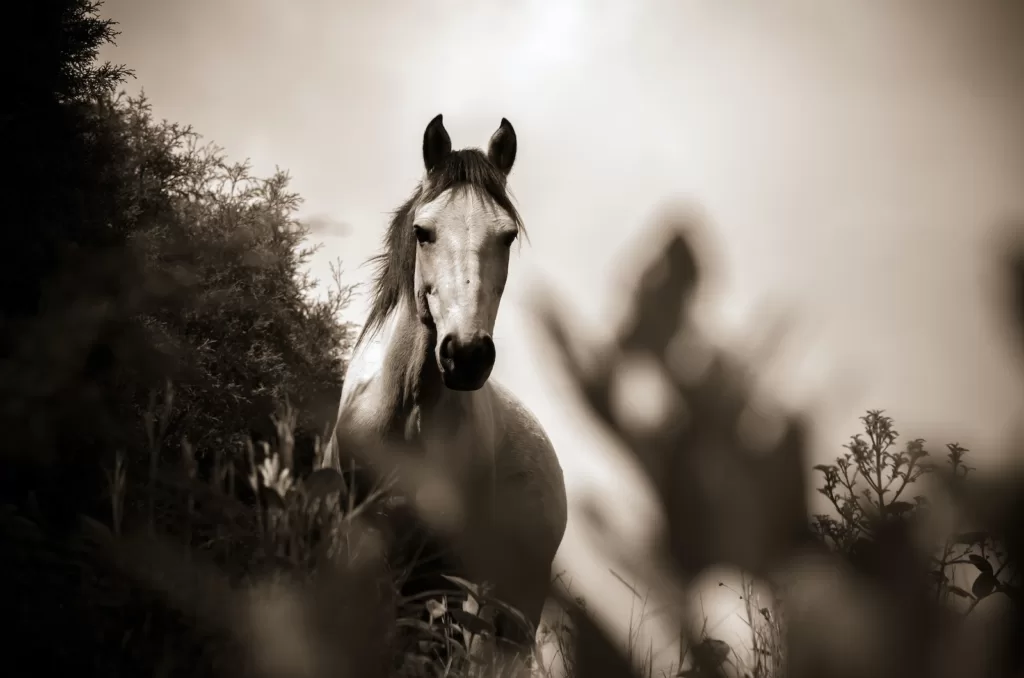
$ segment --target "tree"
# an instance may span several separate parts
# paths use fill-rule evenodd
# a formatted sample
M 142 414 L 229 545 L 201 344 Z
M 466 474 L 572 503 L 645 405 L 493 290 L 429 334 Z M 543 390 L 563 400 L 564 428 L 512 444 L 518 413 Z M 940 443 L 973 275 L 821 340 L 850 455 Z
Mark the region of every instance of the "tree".
M 15 25 L 28 63 L 11 81 L 14 95 L 1 116 L 9 165 L 17 168 L 3 231 L 11 260 L 0 281 L 0 422 L 8 433 L 0 476 L 0 498 L 37 502 L 57 525 L 102 500 L 103 472 L 118 451 L 128 451 L 128 462 L 145 466 L 149 444 L 145 416 L 169 381 L 178 387 L 162 433 L 170 437 L 169 455 L 187 437 L 202 457 L 222 445 L 240 451 L 241 436 L 268 423 L 277 401 L 288 399 L 303 410 L 300 428 L 310 437 L 334 411 L 349 334 L 339 315 L 350 291 L 340 287 L 321 302 L 309 297 L 313 283 L 303 271 L 311 252 L 304 244 L 306 230 L 295 215 L 301 199 L 289 189 L 285 172 L 264 180 L 252 177 L 245 164 L 230 164 L 214 146 L 202 146 L 191 128 L 154 120 L 146 100 L 113 95 L 130 70 L 94 61 L 100 45 L 116 38 L 115 24 L 98 16 L 99 2 L 71 1 L 23 3 Z
M 82 449 L 100 447 L 88 424 L 98 423 L 102 385 L 109 378 L 108 358 L 97 339 L 98 290 L 111 287 L 112 279 L 133 273 L 121 255 L 121 238 L 111 226 L 117 219 L 118 185 L 111 171 L 116 148 L 111 146 L 102 103 L 130 73 L 125 67 L 94 63 L 99 47 L 117 36 L 113 23 L 98 17 L 98 3 L 76 0 L 17 3 L 6 16 L 18 66 L 10 65 L 0 123 L 8 167 L 3 234 L 9 258 L 0 275 L 0 422 L 7 433 L 3 459 L 13 465 L 0 474 L 0 494 L 23 498 L 31 489 L 52 495 L 54 505 L 80 503 L 73 478 L 93 468 Z M 47 476 L 46 464 L 58 457 L 70 462 L 61 467 L 67 481 Z M 105 270 L 107 275 L 87 275 Z

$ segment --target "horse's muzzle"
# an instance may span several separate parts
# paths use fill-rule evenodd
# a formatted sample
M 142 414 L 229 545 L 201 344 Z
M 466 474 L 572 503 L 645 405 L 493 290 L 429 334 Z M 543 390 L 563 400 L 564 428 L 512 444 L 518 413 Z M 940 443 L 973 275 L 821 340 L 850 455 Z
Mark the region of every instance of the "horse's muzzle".
M 477 332 L 465 339 L 454 333 L 446 334 L 441 341 L 438 353 L 438 360 L 445 386 L 451 390 L 472 391 L 481 388 L 489 377 L 496 358 L 496 349 L 491 336 L 485 332 Z

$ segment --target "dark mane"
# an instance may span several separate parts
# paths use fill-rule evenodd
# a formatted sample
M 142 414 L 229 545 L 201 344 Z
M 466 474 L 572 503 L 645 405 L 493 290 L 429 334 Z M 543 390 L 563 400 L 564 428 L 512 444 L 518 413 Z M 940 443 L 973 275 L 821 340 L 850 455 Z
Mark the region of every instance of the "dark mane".
M 481 150 L 473 148 L 454 151 L 432 171 L 406 202 L 395 211 L 385 236 L 383 251 L 370 260 L 377 267 L 373 280 L 371 308 L 358 342 L 369 331 L 379 326 L 405 295 L 411 298 L 414 292 L 414 276 L 416 249 L 415 237 L 409 221 L 418 205 L 434 200 L 449 189 L 462 188 L 473 191 L 478 197 L 489 200 L 508 214 L 522 233 L 525 229 L 507 190 L 505 175 L 495 167 Z

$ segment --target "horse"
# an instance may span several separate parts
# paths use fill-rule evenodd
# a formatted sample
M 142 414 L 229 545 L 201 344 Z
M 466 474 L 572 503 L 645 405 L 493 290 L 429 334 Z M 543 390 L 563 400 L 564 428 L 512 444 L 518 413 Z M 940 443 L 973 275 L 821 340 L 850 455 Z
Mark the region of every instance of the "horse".
M 370 260 L 377 266 L 372 282 L 370 312 L 357 340 L 344 379 L 336 423 L 324 453 L 322 466 L 342 470 L 342 441 L 363 443 L 400 443 L 408 452 L 430 461 L 455 481 L 454 486 L 482 491 L 485 510 L 476 513 L 492 536 L 487 561 L 497 566 L 488 572 L 495 597 L 522 613 L 536 631 L 549 590 L 554 556 L 563 538 L 567 520 L 567 500 L 563 472 L 551 442 L 535 415 L 509 390 L 490 377 L 497 351 L 492 335 L 507 276 L 511 247 L 526 230 L 506 187 L 518 151 L 515 128 L 504 117 L 490 139 L 486 153 L 477 147 L 454 150 L 440 113 L 425 128 L 422 145 L 424 176 L 409 198 L 393 214 L 380 253 Z M 505 625 L 497 632 L 515 642 L 513 625 Z M 517 639 L 532 646 L 536 636 Z

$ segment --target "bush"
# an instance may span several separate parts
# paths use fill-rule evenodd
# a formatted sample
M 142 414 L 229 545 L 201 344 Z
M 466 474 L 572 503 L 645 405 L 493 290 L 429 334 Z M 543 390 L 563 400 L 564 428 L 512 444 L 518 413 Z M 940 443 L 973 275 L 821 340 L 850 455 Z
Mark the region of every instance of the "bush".
M 35 72 L 22 78 L 5 126 L 13 165 L 20 167 L 8 230 L 19 266 L 7 268 L 0 315 L 0 417 L 11 438 L 2 455 L 15 471 L 0 480 L 0 494 L 22 505 L 29 493 L 46 495 L 47 520 L 66 523 L 80 510 L 95 510 L 103 492 L 99 465 L 110 467 L 115 452 L 149 450 L 152 428 L 143 415 L 168 394 L 168 380 L 174 383 L 173 407 L 164 414 L 162 453 L 177 459 L 182 439 L 187 438 L 204 474 L 220 454 L 242 463 L 246 438 L 273 435 L 268 416 L 285 399 L 303 412 L 296 431 L 301 462 L 311 464 L 313 441 L 333 415 L 352 329 L 340 317 L 352 290 L 340 286 L 317 301 L 304 267 L 313 251 L 303 244 L 308 230 L 295 216 L 301 199 L 288 189 L 288 175 L 280 171 L 266 180 L 251 176 L 246 165 L 229 163 L 215 146 L 202 144 L 191 128 L 154 120 L 145 98 L 114 96 L 114 89 L 130 72 L 121 67 L 92 64 L 99 45 L 117 36 L 112 23 L 98 18 L 98 2 L 33 3 L 24 23 L 34 52 L 48 34 L 58 53 L 40 56 Z M 146 453 L 125 455 L 131 478 L 146 477 L 149 460 Z

